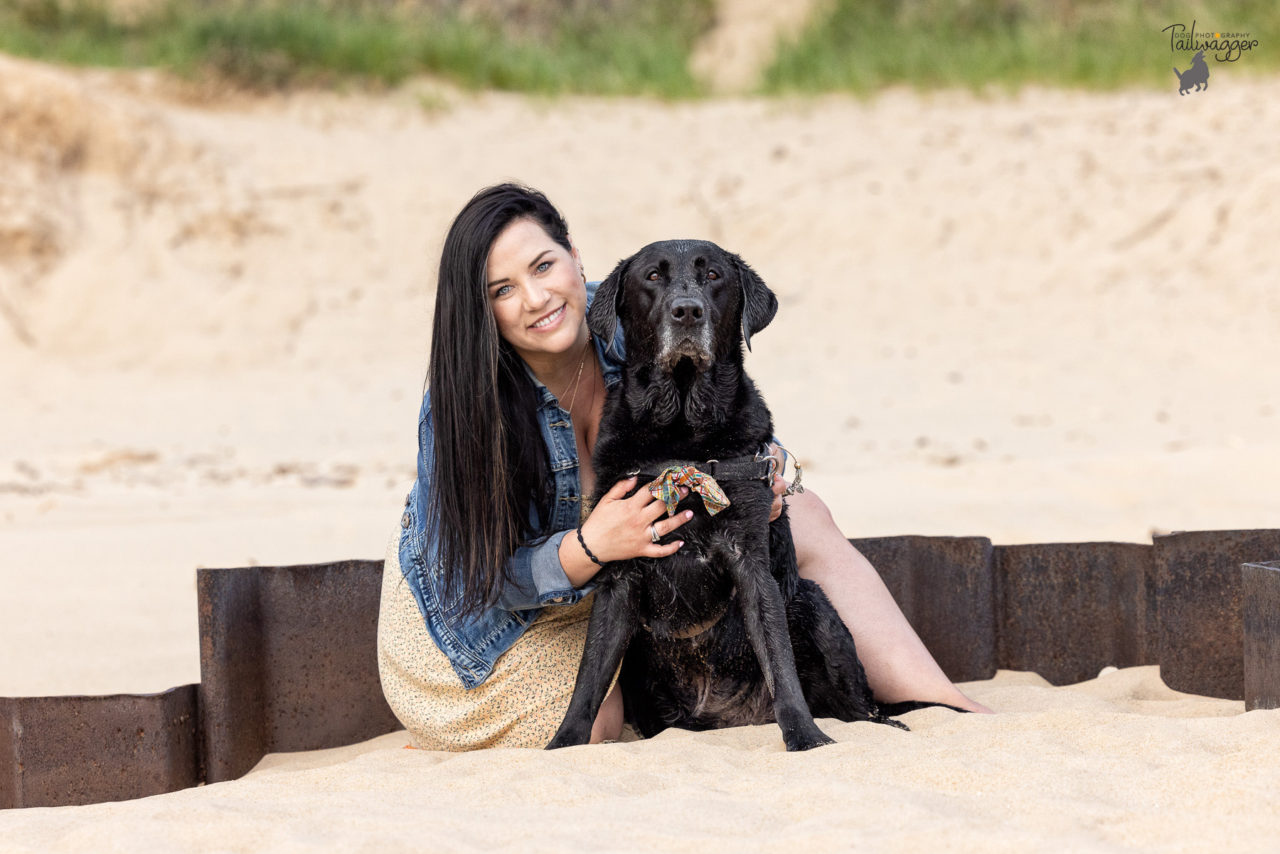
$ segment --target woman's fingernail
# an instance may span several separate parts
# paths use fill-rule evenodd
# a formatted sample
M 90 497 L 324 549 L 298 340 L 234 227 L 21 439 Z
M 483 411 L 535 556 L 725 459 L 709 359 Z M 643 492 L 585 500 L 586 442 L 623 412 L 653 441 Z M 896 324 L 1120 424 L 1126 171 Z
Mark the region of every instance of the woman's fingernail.
M 693 516 L 693 511 L 691 510 L 686 510 L 684 514 L 685 518 L 690 520 Z

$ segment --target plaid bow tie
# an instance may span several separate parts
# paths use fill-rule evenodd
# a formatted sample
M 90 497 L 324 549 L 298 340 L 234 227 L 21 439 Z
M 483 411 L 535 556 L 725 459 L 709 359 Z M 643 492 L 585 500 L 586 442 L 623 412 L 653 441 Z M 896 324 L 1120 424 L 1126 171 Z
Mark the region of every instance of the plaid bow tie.
M 729 505 L 730 501 L 713 477 L 699 470 L 694 465 L 668 466 L 646 487 L 652 496 L 664 502 L 669 516 L 673 515 L 680 500 L 678 486 L 684 486 L 701 495 L 705 508 L 710 515 L 715 515 Z

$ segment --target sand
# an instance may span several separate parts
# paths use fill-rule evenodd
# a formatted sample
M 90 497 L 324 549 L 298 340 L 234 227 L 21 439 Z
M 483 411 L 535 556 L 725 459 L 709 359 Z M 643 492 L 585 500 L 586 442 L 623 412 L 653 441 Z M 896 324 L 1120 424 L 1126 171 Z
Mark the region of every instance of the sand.
M 175 83 L 155 74 L 72 71 L 0 57 L 0 696 L 154 691 L 199 680 L 194 568 L 378 557 L 413 476 L 415 422 L 428 350 L 434 267 L 448 220 L 479 186 L 513 177 L 542 188 L 564 209 L 593 279 L 650 239 L 705 236 L 743 254 L 780 296 L 778 320 L 754 338 L 749 367 L 774 411 L 779 431 L 848 536 L 985 534 L 997 543 L 1148 539 L 1153 531 L 1280 526 L 1279 290 L 1274 285 L 1280 181 L 1280 80 L 1219 73 L 1209 93 L 1024 91 L 1018 95 L 890 92 L 870 100 L 723 98 L 696 104 L 463 93 L 428 79 L 382 95 L 301 93 L 257 98 Z M 722 844 L 988 848 L 1148 846 L 1171 848 L 1265 847 L 1277 718 L 1213 700 L 1171 699 L 1148 669 L 1054 691 L 1010 674 L 971 690 L 1005 714 L 994 720 L 916 712 L 911 736 L 859 725 L 833 727 L 842 746 L 792 758 L 762 729 L 567 752 L 445 757 L 401 751 L 394 735 L 349 752 L 279 759 L 247 780 L 125 805 L 3 815 L 0 844 L 72 850 L 99 838 L 134 848 L 141 834 L 162 834 L 168 848 L 299 848 L 448 839 L 446 847 L 569 846 L 712 848 Z
M 1055 689 L 1033 674 L 1002 672 L 993 680 L 965 686 L 977 699 L 1001 710 L 996 716 L 961 715 L 936 708 L 905 714 L 911 733 L 869 723 L 819 722 L 839 743 L 802 754 L 785 753 L 776 726 L 745 727 L 706 734 L 671 730 L 651 740 L 544 751 L 507 748 L 462 754 L 408 750 L 402 731 L 337 750 L 267 757 L 242 780 L 117 804 L 10 811 L 0 815 L 0 846 L 7 851 L 539 851 L 898 851 L 1015 852 L 1038 851 L 1273 851 L 1280 822 L 1273 801 L 1280 779 L 1280 710 L 1243 713 L 1242 703 L 1175 693 L 1162 685 L 1154 666 L 1114 671 L 1077 686 Z

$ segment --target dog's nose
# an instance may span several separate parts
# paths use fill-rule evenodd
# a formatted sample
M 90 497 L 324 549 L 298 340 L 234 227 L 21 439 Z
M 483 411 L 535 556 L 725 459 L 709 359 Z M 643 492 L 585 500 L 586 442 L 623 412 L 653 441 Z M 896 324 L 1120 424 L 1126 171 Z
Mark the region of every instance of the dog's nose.
M 686 326 L 692 326 L 702 322 L 704 312 L 704 307 L 702 301 L 694 298 L 685 297 L 674 300 L 671 305 L 671 315 L 675 323 Z

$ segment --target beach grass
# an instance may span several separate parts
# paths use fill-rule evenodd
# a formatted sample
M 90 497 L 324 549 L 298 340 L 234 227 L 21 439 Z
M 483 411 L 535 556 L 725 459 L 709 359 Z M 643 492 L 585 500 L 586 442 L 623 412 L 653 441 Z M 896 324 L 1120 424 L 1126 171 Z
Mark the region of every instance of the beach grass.
M 666 98 L 698 97 L 708 90 L 690 71 L 690 54 L 715 23 L 715 0 L 528 0 L 510 6 L 501 18 L 462 11 L 498 6 L 429 0 L 9 0 L 0 3 L 0 51 L 52 62 L 105 67 L 160 67 L 188 77 L 210 76 L 251 89 L 268 90 L 299 86 L 393 86 L 416 74 L 433 74 L 470 89 L 494 89 L 546 94 L 648 95 Z M 830 0 L 798 36 L 781 44 L 757 90 L 763 93 L 875 92 L 893 84 L 921 88 L 1015 88 L 1030 84 L 1106 90 L 1129 85 L 1170 86 L 1174 67 L 1186 68 L 1190 54 L 1171 50 L 1168 26 L 1196 24 L 1198 36 L 1214 31 L 1248 32 L 1259 44 L 1230 66 L 1249 72 L 1280 70 L 1280 3 L 1260 0 Z
M 1280 70 L 1280 5 L 1270 0 L 1223 0 L 1213 3 L 1154 0 L 835 0 L 827 13 L 816 18 L 798 37 L 782 45 L 763 77 L 761 90 L 769 93 L 874 92 L 895 84 L 924 89 L 961 87 L 979 90 L 993 86 L 1013 89 L 1029 84 L 1105 90 L 1130 85 L 1169 85 L 1174 79 L 1172 66 L 1186 69 L 1190 53 L 1171 51 L 1169 26 L 1196 24 L 1198 37 L 1213 30 L 1248 31 L 1260 44 L 1231 65 L 1246 71 Z
M 711 24 L 711 0 L 632 0 L 571 8 L 551 2 L 537 19 L 521 24 L 463 13 L 444 5 L 326 0 L 283 2 L 202 2 L 183 0 L 155 3 L 134 14 L 122 14 L 98 0 L 15 0 L 0 7 L 0 51 L 52 62 L 105 67 L 160 67 L 189 77 L 210 74 L 247 88 L 267 90 L 299 85 L 329 87 L 353 81 L 365 85 L 394 85 L 415 74 L 434 74 L 466 87 L 545 93 L 643 94 L 669 98 L 693 97 L 703 91 L 687 67 L 692 44 Z

